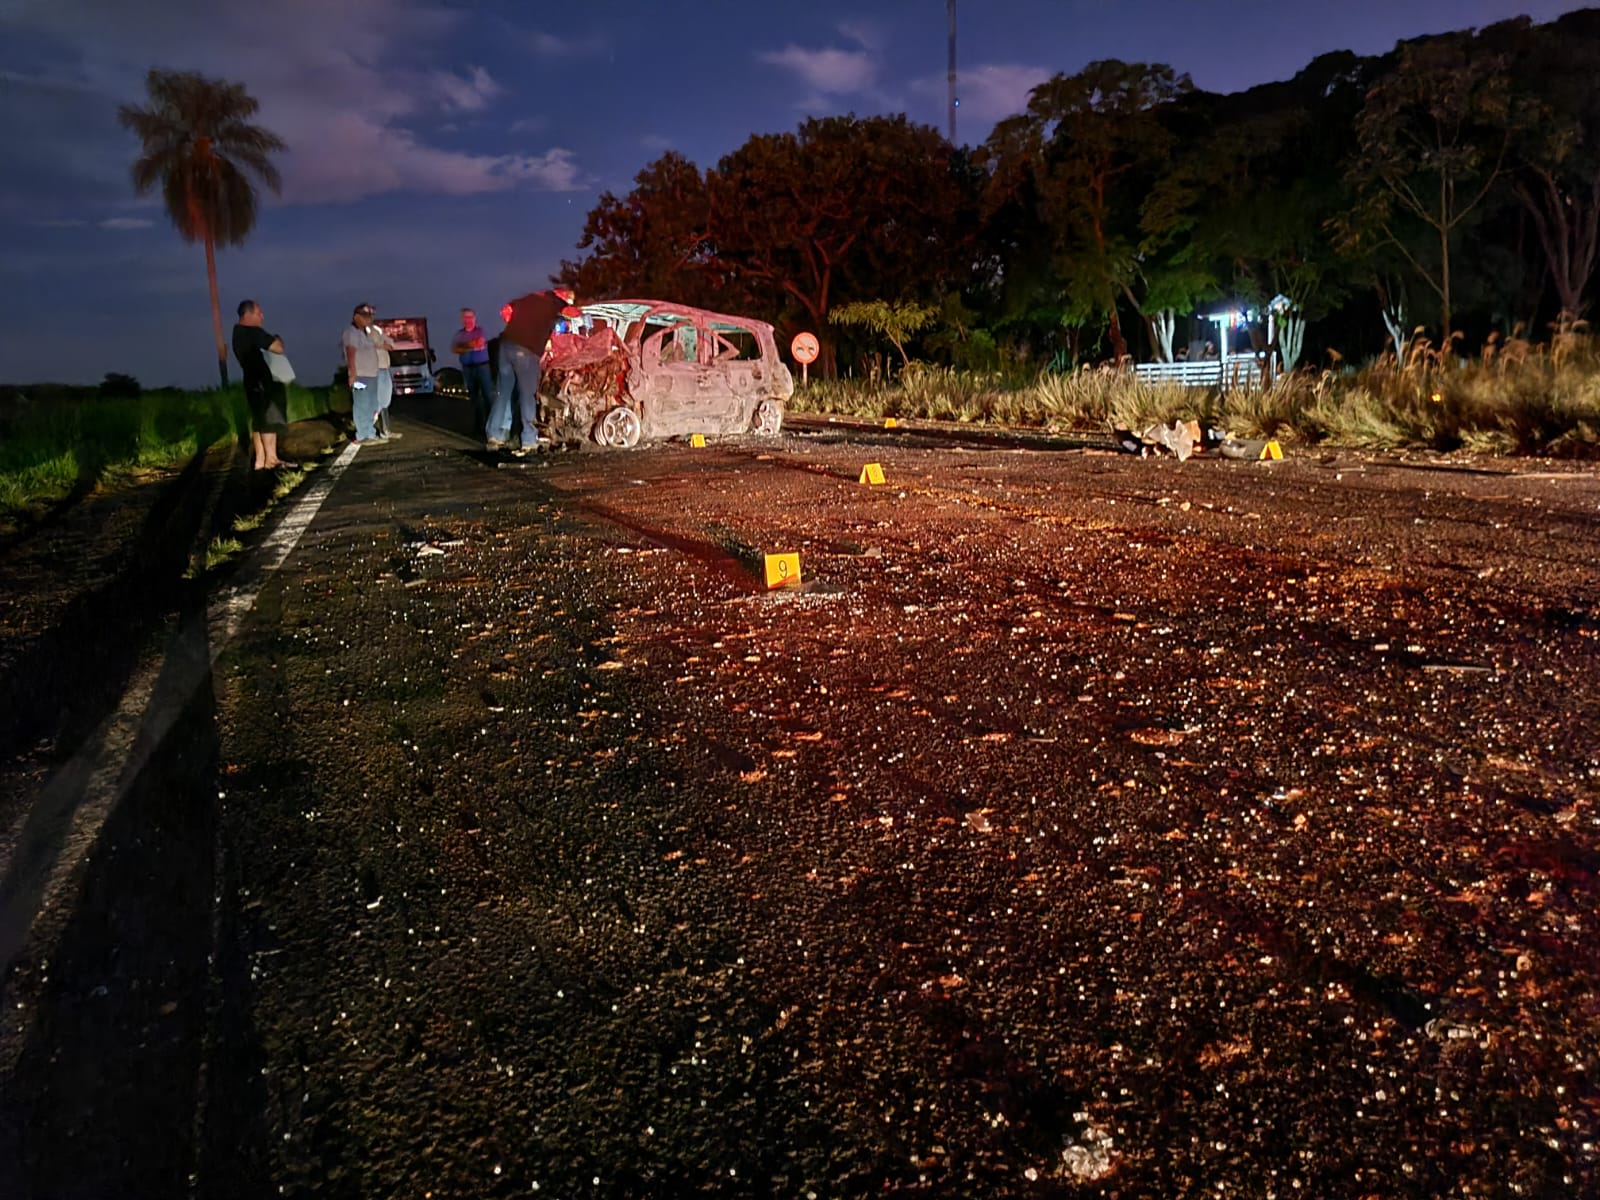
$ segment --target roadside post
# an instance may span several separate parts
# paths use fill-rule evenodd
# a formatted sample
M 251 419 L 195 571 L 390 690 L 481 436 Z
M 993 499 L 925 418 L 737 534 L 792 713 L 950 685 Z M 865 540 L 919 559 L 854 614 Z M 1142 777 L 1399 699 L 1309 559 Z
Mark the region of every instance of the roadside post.
M 819 354 L 819 343 L 815 335 L 809 332 L 803 331 L 795 335 L 791 343 L 791 353 L 802 368 L 802 387 L 808 383 L 808 365 L 815 361 Z

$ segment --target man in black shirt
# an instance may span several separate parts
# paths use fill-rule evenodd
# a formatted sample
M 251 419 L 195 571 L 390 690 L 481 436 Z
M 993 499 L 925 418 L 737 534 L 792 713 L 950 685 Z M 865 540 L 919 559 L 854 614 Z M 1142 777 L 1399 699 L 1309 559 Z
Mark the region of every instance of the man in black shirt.
M 252 300 L 243 300 L 238 306 L 238 323 L 234 326 L 232 338 L 233 351 L 242 371 L 244 388 L 250 415 L 254 468 L 258 470 L 294 465 L 277 456 L 278 434 L 287 428 L 285 386 L 274 378 L 265 357 L 266 353 L 284 354 L 282 340 L 262 328 L 263 314 L 259 304 Z

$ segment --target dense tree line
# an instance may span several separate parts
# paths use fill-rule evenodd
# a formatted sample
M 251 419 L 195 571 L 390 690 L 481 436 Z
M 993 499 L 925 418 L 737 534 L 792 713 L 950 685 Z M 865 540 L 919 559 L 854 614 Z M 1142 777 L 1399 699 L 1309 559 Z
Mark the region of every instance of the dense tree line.
M 1289 367 L 1340 347 L 1347 357 L 1403 345 L 1421 325 L 1436 346 L 1452 334 L 1459 348 L 1584 313 L 1590 296 L 1600 215 L 1600 9 L 1583 9 L 1541 26 L 1524 19 L 1402 43 L 1386 56 L 1322 55 L 1292 79 L 1229 95 L 1206 94 L 1168 65 L 1103 61 L 1048 80 L 978 148 L 954 148 L 936 131 L 897 117 L 811 119 L 792 133 L 756 136 L 708 170 L 670 152 L 644 168 L 627 196 L 602 195 L 561 278 L 588 296 L 657 296 L 768 315 L 785 330 L 807 327 L 821 335 L 830 368 L 835 312 L 939 315 L 914 322 L 918 354 L 962 366 L 1172 357 L 1197 311 L 1219 303 L 1273 314 L 1273 344 Z M 1266 321 L 1249 330 L 1257 349 L 1265 349 Z

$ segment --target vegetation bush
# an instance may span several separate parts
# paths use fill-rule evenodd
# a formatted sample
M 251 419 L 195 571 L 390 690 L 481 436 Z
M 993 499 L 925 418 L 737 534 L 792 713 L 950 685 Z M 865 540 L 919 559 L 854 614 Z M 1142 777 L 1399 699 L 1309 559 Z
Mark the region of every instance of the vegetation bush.
M 796 410 L 878 418 L 903 417 L 1086 432 L 1144 428 L 1182 418 L 1218 425 L 1241 437 L 1269 437 L 1304 443 L 1363 449 L 1425 448 L 1507 454 L 1588 455 L 1600 451 L 1600 355 L 1584 336 L 1537 348 L 1521 343 L 1518 353 L 1507 353 L 1492 342 L 1481 359 L 1463 365 L 1446 363 L 1423 342 L 1413 343 L 1403 367 L 1392 355 L 1357 368 L 1303 370 L 1280 378 L 1272 388 L 1228 393 L 1141 381 L 1131 372 L 1096 368 L 1031 374 L 961 371 L 914 363 L 893 381 L 817 381 L 796 394 L 790 405 Z

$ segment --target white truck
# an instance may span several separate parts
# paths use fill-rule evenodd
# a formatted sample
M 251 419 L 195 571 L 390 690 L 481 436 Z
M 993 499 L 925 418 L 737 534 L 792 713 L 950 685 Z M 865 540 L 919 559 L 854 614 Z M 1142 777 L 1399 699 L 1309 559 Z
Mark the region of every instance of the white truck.
M 376 326 L 391 339 L 394 347 L 390 353 L 390 371 L 394 395 L 432 394 L 435 390 L 434 364 L 436 356 L 429 345 L 427 319 L 422 317 L 396 317 L 375 321 Z

